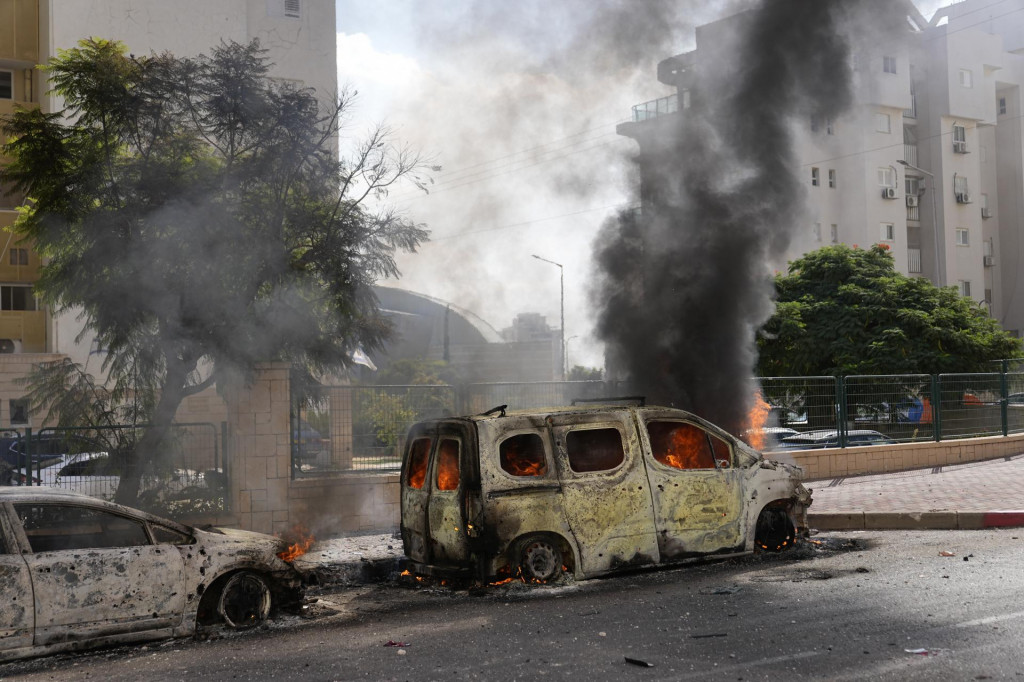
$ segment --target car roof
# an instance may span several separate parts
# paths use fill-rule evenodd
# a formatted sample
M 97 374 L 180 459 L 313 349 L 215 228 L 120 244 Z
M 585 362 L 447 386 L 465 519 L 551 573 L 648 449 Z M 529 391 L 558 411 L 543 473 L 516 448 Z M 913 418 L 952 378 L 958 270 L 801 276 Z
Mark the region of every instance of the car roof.
M 0 486 L 0 503 L 6 502 L 14 504 L 28 502 L 57 503 L 85 503 L 90 505 L 103 507 L 112 511 L 143 518 L 147 520 L 191 532 L 192 528 L 183 524 L 148 513 L 144 511 L 103 500 L 66 489 L 43 486 Z

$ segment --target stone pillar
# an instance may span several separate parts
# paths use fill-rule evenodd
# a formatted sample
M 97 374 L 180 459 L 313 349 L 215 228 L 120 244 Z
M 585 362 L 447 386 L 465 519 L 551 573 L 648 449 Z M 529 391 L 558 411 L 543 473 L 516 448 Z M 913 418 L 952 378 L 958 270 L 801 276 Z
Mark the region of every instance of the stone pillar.
M 290 387 L 288 363 L 265 363 L 257 367 L 248 386 L 230 387 L 225 392 L 229 433 L 230 480 L 232 509 L 237 515 L 240 528 L 267 533 L 278 533 L 290 528 L 289 502 L 290 468 Z

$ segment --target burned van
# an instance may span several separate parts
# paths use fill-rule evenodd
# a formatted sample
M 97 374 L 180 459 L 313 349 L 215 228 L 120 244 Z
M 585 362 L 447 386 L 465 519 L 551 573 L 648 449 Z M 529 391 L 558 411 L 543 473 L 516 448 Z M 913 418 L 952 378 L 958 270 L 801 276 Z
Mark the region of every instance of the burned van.
M 799 467 L 768 460 L 741 441 L 688 412 L 664 407 L 607 405 L 510 412 L 503 406 L 480 415 L 433 419 L 414 424 L 406 440 L 401 475 L 401 529 L 405 552 L 415 573 L 473 577 L 484 580 L 506 576 L 547 582 L 567 572 L 579 580 L 623 569 L 788 547 L 806 527 L 806 511 L 812 500 Z

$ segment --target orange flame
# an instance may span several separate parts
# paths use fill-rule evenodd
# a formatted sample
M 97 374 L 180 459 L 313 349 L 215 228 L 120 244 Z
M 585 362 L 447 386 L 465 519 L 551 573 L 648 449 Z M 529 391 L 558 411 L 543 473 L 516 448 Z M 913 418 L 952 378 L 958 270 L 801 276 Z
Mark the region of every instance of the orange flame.
M 457 440 L 446 439 L 441 442 L 438 454 L 437 490 L 450 491 L 458 489 L 460 479 L 459 462 L 459 444 Z
M 291 562 L 306 553 L 315 541 L 315 537 L 309 532 L 308 528 L 300 524 L 296 524 L 290 530 L 279 536 L 290 544 L 287 549 L 278 553 L 278 557 L 287 562 Z M 291 542 L 294 537 L 295 541 Z
M 754 403 L 747 415 L 748 420 L 747 435 L 748 444 L 755 449 L 760 450 L 764 448 L 765 444 L 765 434 L 763 430 L 770 413 L 770 406 L 764 399 L 760 391 L 756 391 L 754 395 Z
M 502 468 L 511 475 L 518 476 L 544 476 L 546 472 L 546 462 L 538 453 L 524 452 L 519 449 L 514 441 L 510 440 L 502 444 L 500 455 Z

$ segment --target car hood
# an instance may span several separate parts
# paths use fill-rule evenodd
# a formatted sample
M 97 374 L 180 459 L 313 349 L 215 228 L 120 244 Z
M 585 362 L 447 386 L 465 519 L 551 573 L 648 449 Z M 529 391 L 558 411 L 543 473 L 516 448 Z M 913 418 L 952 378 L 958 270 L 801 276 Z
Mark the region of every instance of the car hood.
M 285 541 L 280 538 L 267 534 L 233 528 L 222 527 L 217 527 L 207 530 L 196 529 L 196 534 L 201 536 L 202 541 L 212 544 L 218 544 L 228 546 L 248 546 L 255 550 L 262 550 L 275 555 L 288 547 Z

